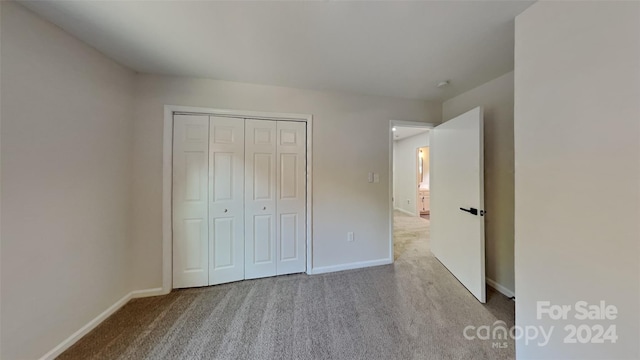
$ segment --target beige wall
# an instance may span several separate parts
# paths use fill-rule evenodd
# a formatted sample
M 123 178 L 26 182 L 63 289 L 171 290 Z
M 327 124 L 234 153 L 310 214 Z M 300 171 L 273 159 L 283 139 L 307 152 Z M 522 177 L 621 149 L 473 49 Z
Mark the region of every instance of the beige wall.
M 513 101 L 513 71 L 475 88 L 443 103 L 443 121 L 447 121 L 472 109 L 479 106 L 484 106 L 484 124 L 485 208 L 487 212 L 485 219 L 486 273 L 487 278 L 495 282 L 509 291 L 514 292 L 514 222 L 513 218 L 514 198 L 513 113 L 514 108 Z
M 517 17 L 515 39 L 515 201 L 516 324 L 522 326 L 555 326 L 554 334 L 547 346 L 537 346 L 535 342 L 526 344 L 524 338 L 515 343 L 518 359 L 640 359 L 639 343 L 640 297 L 640 84 L 640 2 L 538 2 Z M 619 338 L 615 344 L 566 344 L 562 342 L 567 334 L 563 327 L 569 324 L 608 327 L 615 324 Z M 582 300 L 596 305 L 602 300 L 618 309 L 618 319 L 581 321 L 575 319 L 575 303 Z M 542 300 L 558 305 L 573 306 L 566 321 L 549 319 L 546 315 L 537 320 L 536 303 Z
M 1 264 L 2 254 L 2 243 L 1 236 L 2 238 L 1 219 L 1 214 L 0 217 L 0 358 L 2 355 L 2 348 L 3 350 L 2 341 L 2 303 L 2 268 Z M 2 53 L 1 48 L 2 28 L 1 24 L 2 12 L 2 7 L 0 4 L 0 82 L 2 77 L 1 74 Z M 1 192 L 1 187 L 2 179 L 1 172 L 2 174 L 1 157 L 2 159 L 1 150 L 2 149 L 1 142 L 1 136 L 0 137 L 0 215 L 1 213 L 1 199 L 2 201 Z M 0 129 L 1 128 L 2 112 L 2 87 L 0 83 Z M 1 129 L 0 133 L 1 134 Z
M 1 331 L 2 359 L 36 359 L 43 355 L 106 309 L 130 291 L 130 244 L 128 224 L 130 213 L 131 153 L 134 74 L 15 3 L 2 1 L 1 35 L 2 49 L 1 69 L 2 115 L 1 149 L 2 275 Z
M 313 114 L 313 267 L 320 268 L 389 258 L 389 149 L 389 120 L 437 122 L 440 117 L 440 104 L 390 98 L 332 93 L 202 79 L 140 75 L 137 79 L 137 92 L 134 140 L 133 224 L 135 280 L 135 288 L 152 288 L 161 286 L 162 252 L 162 166 L 163 108 L 164 104 L 243 110 Z M 380 183 L 367 183 L 367 175 L 371 170 L 380 173 Z M 348 231 L 354 231 L 356 240 L 352 242 L 346 241 Z
M 418 192 L 417 183 L 418 179 L 417 158 L 417 149 L 429 145 L 429 132 L 420 134 L 416 135 L 400 140 L 394 142 L 394 207 L 413 214 L 417 216 L 417 206 Z M 428 167 L 428 156 L 426 162 Z
M 2 341 L 2 303 L 2 268 L 1 264 L 2 254 L 2 243 L 1 236 L 2 238 L 1 219 L 1 214 L 0 217 L 0 358 L 2 355 L 2 348 L 3 350 Z M 0 137 L 0 215 L 1 213 L 1 204 L 2 200 L 1 193 L 2 174 L 1 157 L 2 159 L 1 150 L 2 149 L 1 142 L 1 135 Z M 0 83 L 0 129 L 1 128 L 2 112 L 2 87 Z M 1 23 L 2 13 L 2 7 L 0 4 L 0 47 L 1 49 L 2 29 Z M 0 82 L 2 77 L 1 74 L 2 52 L 0 48 Z M 1 129 L 0 133 L 1 134 Z

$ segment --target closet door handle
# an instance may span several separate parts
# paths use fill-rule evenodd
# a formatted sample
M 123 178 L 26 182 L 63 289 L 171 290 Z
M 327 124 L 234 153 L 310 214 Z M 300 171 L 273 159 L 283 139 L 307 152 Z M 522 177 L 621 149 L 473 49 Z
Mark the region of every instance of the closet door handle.
M 227 213 L 228 211 L 228 209 L 226 209 L 225 208 L 224 213 Z
M 263 208 L 263 210 L 266 210 L 267 209 L 265 205 Z

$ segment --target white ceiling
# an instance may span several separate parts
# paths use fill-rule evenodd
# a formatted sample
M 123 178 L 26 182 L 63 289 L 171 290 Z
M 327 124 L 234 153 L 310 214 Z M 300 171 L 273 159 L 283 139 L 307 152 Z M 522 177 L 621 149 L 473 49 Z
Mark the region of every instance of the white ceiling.
M 394 131 L 393 132 L 393 138 L 395 141 L 404 139 L 418 134 L 425 133 L 429 131 L 429 129 L 421 128 L 404 127 L 396 126 L 396 130 Z
M 301 2 L 133 1 L 21 1 L 24 5 L 119 62 L 139 72 L 199 77 L 302 88 L 432 100 L 449 98 L 512 70 L 513 66 L 514 17 L 531 5 L 532 1 L 462 1 L 388 2 Z M 448 79 L 452 83 L 445 89 L 436 89 L 436 83 Z

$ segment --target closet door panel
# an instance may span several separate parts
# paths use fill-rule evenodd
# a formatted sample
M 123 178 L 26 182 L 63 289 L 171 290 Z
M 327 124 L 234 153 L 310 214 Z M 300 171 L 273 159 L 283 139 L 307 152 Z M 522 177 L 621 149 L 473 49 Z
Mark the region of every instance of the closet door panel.
M 208 180 L 207 170 L 208 164 L 208 149 L 209 117 L 200 115 L 175 115 L 174 120 L 173 165 L 173 224 L 173 287 L 178 288 L 204 286 L 208 285 L 208 210 L 207 206 Z
M 254 215 L 253 218 L 253 253 L 252 264 L 273 264 L 273 259 L 272 255 L 273 243 L 272 231 L 273 215 Z M 270 271 L 266 276 L 273 275 Z
M 209 235 L 209 284 L 211 285 L 240 280 L 244 279 L 244 126 L 244 119 L 210 116 L 209 149 Z
M 245 139 L 246 143 L 245 166 L 245 278 L 249 279 L 276 275 L 276 183 L 277 179 L 276 170 L 276 121 L 246 119 L 245 124 Z
M 306 268 L 305 224 L 306 212 L 306 124 L 302 122 L 278 121 L 277 126 L 277 216 L 278 220 L 276 232 L 278 241 L 277 250 L 277 275 L 304 272 Z

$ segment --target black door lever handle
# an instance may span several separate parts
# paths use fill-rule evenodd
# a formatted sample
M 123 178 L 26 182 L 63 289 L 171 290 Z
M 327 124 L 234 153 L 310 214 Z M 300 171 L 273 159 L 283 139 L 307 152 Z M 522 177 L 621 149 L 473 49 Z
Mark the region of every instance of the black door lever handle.
M 473 215 L 478 215 L 478 211 L 477 209 L 472 207 L 468 209 L 462 208 L 461 206 L 460 210 L 471 213 Z

